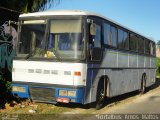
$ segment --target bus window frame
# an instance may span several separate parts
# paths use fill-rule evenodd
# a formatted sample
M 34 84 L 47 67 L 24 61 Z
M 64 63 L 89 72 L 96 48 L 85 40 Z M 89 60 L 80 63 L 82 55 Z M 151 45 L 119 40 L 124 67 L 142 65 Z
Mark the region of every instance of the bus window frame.
M 21 32 L 22 21 L 31 20 L 46 20 L 45 38 L 45 47 L 46 45 L 47 46 L 48 36 L 49 38 L 50 24 L 50 20 L 55 20 L 53 19 L 57 20 L 60 19 L 60 20 L 65 18 L 65 20 L 71 20 L 69 19 L 74 20 L 74 19 L 77 20 L 81 20 L 82 22 L 82 27 L 81 25 L 82 32 L 82 36 L 84 40 L 84 49 L 83 47 L 84 51 L 83 49 L 84 58 L 80 60 L 78 59 L 75 60 L 71 59 L 73 60 L 65 59 L 61 60 L 61 62 L 67 62 L 65 61 L 70 62 L 70 61 L 73 62 L 85 62 L 87 58 L 86 46 L 87 42 L 86 27 L 86 19 L 87 17 L 79 15 L 80 16 L 74 16 L 70 15 L 72 16 L 55 16 L 51 17 L 53 16 L 47 17 L 48 16 L 41 17 L 37 17 L 39 18 L 35 17 L 19 18 L 19 23 L 18 32 Z M 28 60 L 41 61 L 57 61 L 56 59 L 52 59 L 42 58 L 38 59 L 40 58 L 31 58 Z M 16 54 L 18 54 L 19 46 L 18 44 L 20 40 L 20 34 L 18 34 L 17 45 L 18 45 L 16 50 Z M 23 58 L 22 58 L 16 55 L 14 59 L 20 60 L 18 59 L 25 59 Z M 48 48 L 46 46 L 45 51 L 48 50 L 46 49 Z
M 118 49 L 118 34 L 117 25 L 109 21 L 105 20 L 104 19 L 102 24 L 103 32 L 102 30 L 103 36 L 103 44 L 104 48 L 108 48 L 116 50 Z M 110 45 L 105 43 L 104 34 L 104 24 L 108 24 L 110 27 L 110 29 L 109 33 L 110 31 L 109 35 L 109 39 L 111 39 L 111 27 L 114 27 L 116 30 L 116 46 Z
M 103 32 L 103 19 L 102 19 L 98 17 L 92 16 L 88 16 L 86 20 L 86 22 L 88 18 L 89 19 L 97 25 L 99 25 L 101 29 L 101 33 L 99 34 L 101 34 L 101 38 L 100 42 L 101 46 L 102 47 L 98 48 L 100 51 L 100 48 L 103 55 L 104 47 Z M 89 45 L 90 43 L 90 35 L 91 37 L 90 32 L 90 24 L 92 23 L 88 23 L 87 26 L 89 26 L 85 28 L 87 28 L 87 34 L 88 34 L 86 38 L 87 38 L 86 43 L 87 41 L 87 54 L 86 52 L 87 58 L 87 62 L 89 62 L 94 63 L 92 62 L 96 63 L 100 63 L 102 61 L 103 57 L 103 56 L 99 59 L 101 60 L 91 60 L 91 58 L 89 57 L 91 57 Z M 98 49 L 96 47 L 93 47 L 93 49 L 95 48 Z
M 133 32 L 129 32 L 129 45 L 129 49 L 131 52 L 138 53 L 138 39 L 137 41 L 138 36 L 134 33 Z M 130 35 L 134 35 L 132 36 L 136 37 L 136 49 L 135 50 L 131 50 L 131 42 L 130 41 L 131 41 L 130 37 L 131 39 Z M 134 40 L 135 40 L 135 39 L 134 38 Z
M 128 30 L 118 26 L 117 29 L 117 45 L 119 50 L 130 51 L 130 46 L 129 46 L 130 42 L 129 35 L 129 31 Z M 123 32 L 127 33 L 127 38 L 128 44 L 127 42 L 128 46 L 127 44 L 128 47 L 126 48 L 120 48 L 119 45 L 119 38 L 118 34 L 119 36 L 118 30 L 124 31 L 122 32 L 125 33 Z M 123 35 L 123 37 L 124 37 L 124 36 Z
M 147 55 L 151 55 L 151 51 L 150 44 L 150 40 L 146 39 L 144 39 L 145 41 L 145 54 Z M 146 51 L 146 43 L 147 41 L 149 46 L 147 47 L 149 47 L 149 51 Z M 148 53 L 147 54 L 147 52 L 148 52 Z

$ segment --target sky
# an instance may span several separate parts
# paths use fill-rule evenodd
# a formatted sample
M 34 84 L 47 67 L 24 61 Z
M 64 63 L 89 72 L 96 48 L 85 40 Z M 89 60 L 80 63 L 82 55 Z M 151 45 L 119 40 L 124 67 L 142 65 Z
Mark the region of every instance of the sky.
M 88 11 L 95 12 L 113 20 L 114 21 L 119 23 L 145 36 L 154 39 L 157 43 L 157 40 L 160 40 L 160 0 L 61 0 L 61 2 L 57 5 L 50 5 L 52 6 L 48 9 L 51 10 L 83 10 Z

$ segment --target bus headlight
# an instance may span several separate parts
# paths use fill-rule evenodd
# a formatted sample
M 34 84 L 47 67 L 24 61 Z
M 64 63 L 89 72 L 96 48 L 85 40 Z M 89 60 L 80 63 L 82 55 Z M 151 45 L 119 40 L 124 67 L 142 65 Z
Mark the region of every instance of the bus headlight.
M 67 90 L 59 90 L 59 96 L 67 96 Z
M 26 91 L 26 87 L 14 86 L 12 86 L 12 91 L 15 92 L 21 92 L 25 93 Z
M 68 91 L 68 96 L 72 97 L 76 97 L 76 91 Z

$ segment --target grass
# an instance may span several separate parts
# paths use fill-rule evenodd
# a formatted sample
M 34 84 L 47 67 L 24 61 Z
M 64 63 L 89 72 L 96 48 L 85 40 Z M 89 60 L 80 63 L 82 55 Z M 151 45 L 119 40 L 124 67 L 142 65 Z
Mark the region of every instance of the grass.
M 5 104 L 6 108 L 5 109 L 1 109 L 0 112 L 1 113 L 17 114 L 32 114 L 28 111 L 31 110 L 35 111 L 36 114 L 56 114 L 64 112 L 70 110 L 70 109 L 65 107 L 59 106 L 55 106 L 54 104 L 38 103 L 31 102 L 28 100 L 24 100 L 19 103 L 15 101 L 14 101 L 11 103 L 7 103 Z
M 0 112 L 0 119 L 2 114 L 3 115 L 8 114 L 9 116 L 13 115 L 17 115 L 19 120 L 30 120 L 30 119 L 34 120 L 38 120 L 42 119 L 47 120 L 66 120 L 80 120 L 85 117 L 89 116 L 95 110 L 89 109 L 85 110 L 87 109 L 72 107 L 66 107 L 62 105 L 58 105 L 58 106 L 51 104 L 41 103 L 37 103 L 31 102 L 28 100 L 24 101 L 23 101 L 20 103 L 15 102 L 11 104 L 7 103 L 6 105 L 6 109 L 1 109 Z M 36 112 L 34 113 L 30 113 L 29 110 L 33 110 Z

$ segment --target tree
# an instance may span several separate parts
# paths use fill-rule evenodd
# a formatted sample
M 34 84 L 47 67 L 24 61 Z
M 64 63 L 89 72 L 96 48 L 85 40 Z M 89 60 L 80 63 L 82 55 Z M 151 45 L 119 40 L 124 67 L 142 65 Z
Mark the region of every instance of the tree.
M 33 12 L 42 11 L 49 8 L 51 5 L 51 4 L 55 5 L 59 4 L 61 0 L 0 0 L 0 6 L 3 7 L 14 10 L 20 12 L 25 13 L 29 12 Z
M 157 45 L 156 45 L 159 51 L 160 51 L 160 40 L 158 40 L 157 43 Z

